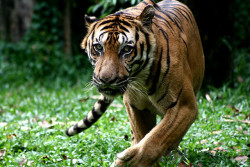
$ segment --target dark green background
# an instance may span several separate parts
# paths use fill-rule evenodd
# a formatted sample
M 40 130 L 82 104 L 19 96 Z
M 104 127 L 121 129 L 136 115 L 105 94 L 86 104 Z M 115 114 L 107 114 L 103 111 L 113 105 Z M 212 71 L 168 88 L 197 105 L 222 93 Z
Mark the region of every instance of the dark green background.
M 69 0 L 70 13 L 71 49 L 71 55 L 67 57 L 64 51 L 64 45 L 65 43 L 63 33 L 64 11 L 66 1 L 56 0 L 51 1 L 35 0 L 34 13 L 31 24 L 20 41 L 14 43 L 7 37 L 0 37 L 0 84 L 11 84 L 15 83 L 20 84 L 27 81 L 34 82 L 52 81 L 58 78 L 65 80 L 72 85 L 78 82 L 84 81 L 85 82 L 90 80 L 92 68 L 85 54 L 80 48 L 80 44 L 83 37 L 87 30 L 84 23 L 84 14 L 94 15 L 98 17 L 103 17 L 115 11 L 137 4 L 139 0 L 127 0 L 123 1 L 111 0 L 92 0 L 88 1 L 78 0 Z M 249 35 L 249 3 L 246 1 L 234 0 L 222 0 L 218 1 L 212 0 L 208 1 L 190 0 L 181 1 L 188 5 L 193 12 L 197 21 L 202 39 L 206 60 L 206 71 L 203 88 L 207 87 L 207 85 L 220 86 L 226 82 L 233 86 L 237 86 L 238 82 L 243 82 L 249 79 L 250 74 Z M 1 2 L 8 2 L 5 0 L 1 0 Z

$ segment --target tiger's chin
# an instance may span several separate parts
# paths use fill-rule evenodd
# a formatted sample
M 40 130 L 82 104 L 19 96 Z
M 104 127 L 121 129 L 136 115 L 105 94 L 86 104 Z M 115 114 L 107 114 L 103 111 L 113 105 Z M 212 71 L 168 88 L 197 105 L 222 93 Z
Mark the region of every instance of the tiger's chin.
M 123 95 L 125 93 L 126 89 L 127 88 L 119 88 L 113 89 L 115 88 L 103 88 L 97 87 L 99 92 L 104 95 L 104 96 L 108 98 L 113 99 L 118 96 L 121 95 Z

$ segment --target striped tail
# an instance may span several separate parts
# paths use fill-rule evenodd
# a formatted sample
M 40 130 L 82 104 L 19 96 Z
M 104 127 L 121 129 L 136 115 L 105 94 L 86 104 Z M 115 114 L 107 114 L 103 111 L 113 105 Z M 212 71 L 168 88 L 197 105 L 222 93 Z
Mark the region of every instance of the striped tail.
M 72 136 L 77 134 L 83 131 L 91 126 L 99 119 L 106 110 L 110 104 L 111 104 L 113 100 L 111 99 L 106 98 L 105 96 L 101 95 L 98 100 L 95 104 L 91 111 L 89 112 L 87 116 L 83 118 L 83 119 L 73 126 L 67 129 L 66 131 L 66 135 L 68 136 Z

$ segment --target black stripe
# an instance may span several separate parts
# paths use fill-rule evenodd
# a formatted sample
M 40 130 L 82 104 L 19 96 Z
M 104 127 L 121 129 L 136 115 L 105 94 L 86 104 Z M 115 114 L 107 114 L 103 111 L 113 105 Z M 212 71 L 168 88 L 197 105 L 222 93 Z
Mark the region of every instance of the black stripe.
M 132 71 L 129 69 L 125 66 L 124 66 L 127 72 L 130 73 Z
M 174 12 L 168 11 L 168 13 L 170 13 L 175 16 L 173 18 L 175 22 L 175 23 L 179 29 L 183 32 L 183 30 L 182 23 L 180 19 Z M 179 24 L 178 25 L 178 23 L 179 23 Z
M 76 134 L 81 132 L 87 128 L 79 128 L 77 124 L 76 123 L 73 127 L 73 129 L 76 133 Z M 69 136 L 73 136 L 73 134 L 70 135 L 68 132 L 69 128 L 70 129 L 69 127 L 66 131 L 66 134 Z
M 119 27 L 123 30 L 127 32 L 129 32 L 129 30 L 120 24 Z
M 71 134 L 69 134 L 69 129 L 72 127 L 68 128 L 67 127 L 66 134 L 66 135 L 70 137 L 70 136 L 74 136 Z
M 95 30 L 96 24 L 97 23 L 95 23 L 92 29 Z M 90 33 L 87 38 L 88 39 L 91 34 L 92 33 Z
M 167 75 L 170 69 L 170 61 L 169 46 L 168 36 L 167 33 L 165 31 L 161 30 L 162 33 L 166 41 L 167 45 L 167 69 L 164 74 L 161 82 L 159 86 L 159 89 L 161 87 L 164 82 L 165 78 Z
M 132 60 L 133 61 L 136 56 L 137 58 L 137 45 L 136 47 L 137 43 L 134 48 L 134 56 Z
M 96 111 L 94 107 L 93 107 L 91 111 L 92 114 L 94 118 L 100 117 L 102 114 L 100 116 Z
M 137 58 L 137 47 L 135 45 L 134 49 L 134 53 L 133 57 L 127 62 L 132 62 L 133 61 L 136 56 Z
M 137 43 L 139 39 L 139 35 L 138 32 L 136 32 L 135 36 L 136 42 L 135 40 L 134 54 L 134 55 L 131 60 L 127 61 L 129 62 L 132 62 L 133 61 L 136 56 L 137 58 Z
M 86 129 L 87 128 L 79 128 L 77 125 L 77 124 L 73 126 L 73 130 L 77 132 L 75 133 L 79 133 Z
M 157 14 L 155 14 L 156 17 L 165 21 L 168 25 L 168 27 L 169 27 L 174 31 L 171 25 L 166 19 L 161 16 Z
M 99 99 L 98 102 L 101 106 L 100 110 L 101 110 L 102 113 L 104 113 L 109 105 L 110 103 L 111 102 L 106 102 L 104 101 Z
M 150 89 L 149 88 L 149 93 L 147 94 L 151 95 L 155 93 L 157 84 L 159 80 L 161 69 L 161 63 L 163 48 L 161 48 L 161 50 L 160 57 L 158 61 L 157 70 L 155 75 L 153 79 L 153 80 L 152 84 L 153 83 Z M 149 79 L 152 77 L 148 77 L 148 81 L 149 83 Z M 152 74 L 152 71 L 151 72 Z
M 145 68 L 149 61 L 148 54 L 146 56 L 146 62 L 145 60 L 142 66 L 136 73 L 137 74 Z M 136 74 L 132 75 L 135 76 L 135 75 Z
M 90 44 L 88 43 L 88 38 L 90 37 L 91 33 L 88 35 L 88 37 L 86 37 L 87 38 L 87 48 L 89 44 L 89 49 L 91 54 Z M 93 26 L 93 31 L 95 31 L 96 24 Z M 93 40 L 92 37 L 91 38 Z M 93 33 L 93 32 L 92 32 Z M 93 34 L 92 34 L 93 35 Z
M 78 133 L 79 132 L 81 128 L 80 129 L 76 123 L 73 127 L 73 130 L 77 132 Z
M 169 105 L 167 109 L 169 109 L 175 107 L 178 102 L 180 96 L 182 92 L 183 88 L 182 87 L 175 102 L 173 102 Z
M 169 89 L 169 83 L 165 88 L 165 92 L 163 94 L 157 101 L 158 104 L 161 100 L 163 100 L 166 95 L 168 94 L 168 89 L 169 91 L 168 87 Z
M 135 63 L 139 64 L 139 66 L 135 72 L 135 74 L 134 72 L 132 76 L 136 76 L 143 68 L 144 70 L 144 68 L 148 62 L 149 61 L 148 58 L 148 53 L 146 56 L 146 61 L 143 62 L 141 59 L 142 59 L 144 55 L 143 56 L 144 50 L 144 44 L 145 43 L 141 44 L 141 55 L 140 60 L 135 61 L 134 64 L 137 64 Z M 147 43 L 147 40 L 146 41 Z
M 114 26 L 114 24 L 110 24 L 112 25 L 105 26 L 99 31 L 101 31 L 115 27 Z
M 96 102 L 99 103 L 101 106 L 100 110 L 102 114 L 101 115 L 97 114 L 93 106 L 92 110 L 93 111 L 91 111 L 94 118 L 90 123 L 90 120 L 87 119 L 87 115 L 84 119 L 84 121 L 85 125 L 89 127 L 90 126 L 96 122 L 102 115 L 106 110 L 110 103 L 109 99 L 108 101 L 107 99 L 101 100 L 100 99 Z M 104 100 L 105 100 L 107 101 L 105 102 Z M 86 124 L 85 122 L 86 120 Z
M 186 41 L 181 37 L 182 40 L 185 45 L 187 53 L 187 57 L 189 57 L 188 51 L 188 47 Z
M 177 24 L 176 20 L 173 19 L 169 14 L 164 11 L 160 9 L 157 9 L 166 16 L 174 23 L 175 23 L 175 24 L 181 32 L 182 31 L 183 31 L 180 27 L 178 23 Z M 168 10 L 168 12 L 169 12 L 169 11 Z
M 114 19 L 103 21 L 103 22 L 99 24 L 99 26 L 110 23 L 113 23 L 111 24 L 106 26 L 101 29 L 102 30 L 106 29 L 111 28 L 117 24 L 115 22 L 121 23 L 129 27 L 131 27 L 131 24 L 126 21 L 122 20 L 121 20 L 117 17 Z M 126 28 L 120 24 L 119 23 L 120 28 L 124 30 L 125 31 L 129 32 L 127 28 Z
M 123 11 L 119 11 L 115 13 L 112 15 L 119 16 L 124 14 L 124 12 Z
M 181 12 L 180 13 L 184 12 L 188 17 L 192 25 L 193 25 L 192 14 L 188 8 L 181 4 L 163 4 L 165 5 L 161 5 L 161 6 L 169 8 L 177 9 L 183 11 Z M 169 5 L 173 5 L 174 6 L 169 6 Z M 168 11 L 170 10 L 165 9 Z M 183 8 L 185 9 L 182 9 Z
M 169 14 L 162 10 L 159 10 L 160 12 L 166 16 L 173 22 L 175 21 L 170 17 L 170 15 Z
M 172 10 L 179 14 L 180 15 L 182 15 L 189 23 L 189 19 L 177 8 L 173 8 Z
M 147 77 L 146 84 L 148 85 L 150 80 L 151 80 L 153 76 L 152 77 L 153 73 L 152 74 L 153 70 L 153 69 L 155 61 L 152 61 L 154 62 L 150 65 L 149 70 L 149 75 Z M 150 91 L 152 91 L 152 86 L 154 85 L 151 85 L 151 88 L 149 90 L 149 95 L 152 95 L 154 93 Z M 154 78 L 153 81 L 154 83 Z M 153 82 L 152 84 L 154 84 Z M 151 93 L 150 94 L 150 92 L 151 92 Z
M 178 8 L 185 13 L 186 13 L 190 20 L 193 25 L 193 22 L 192 17 L 193 19 L 191 11 L 184 5 L 180 4 L 171 4 L 176 6 L 176 8 L 179 7 L 181 7 L 185 9 Z
M 144 1 L 141 2 L 147 5 L 149 4 Z
M 176 21 L 180 24 L 181 24 L 181 20 L 180 19 L 174 12 L 170 11 L 167 12 L 170 13 L 173 15 L 175 16 L 173 17 L 177 20 L 174 21 Z
M 98 26 L 98 27 L 102 25 L 110 23 L 115 21 L 113 20 L 115 19 L 110 19 L 112 20 L 108 20 L 101 22 Z
M 124 40 L 128 41 L 128 37 L 127 36 L 124 32 L 119 32 L 122 34 L 127 38 Z
M 129 40 L 131 41 L 127 41 L 127 44 L 133 44 L 133 40 Z
M 138 74 L 139 72 L 139 70 L 142 64 L 142 60 L 141 60 L 143 56 L 144 48 L 144 43 L 141 43 L 140 46 L 141 50 L 141 54 L 139 55 L 141 55 L 139 59 L 134 62 L 132 62 L 134 63 L 130 65 L 132 66 L 136 64 L 139 64 L 138 68 L 137 68 L 135 72 L 134 70 L 134 74 L 131 76 L 134 76 Z
M 134 109 L 134 110 L 138 110 L 134 105 L 129 103 L 130 107 Z
M 159 8 L 159 6 L 152 0 L 150 0 L 153 5 L 155 8 Z M 148 3 L 144 1 L 141 2 L 147 5 L 149 4 L 150 3 Z M 150 5 L 151 5 L 152 4 L 150 4 Z
M 160 26 L 154 22 L 152 22 L 157 28 L 162 29 L 161 26 Z M 160 21 L 160 23 L 162 23 L 167 26 L 165 22 Z M 174 33 L 172 32 L 174 32 L 173 28 L 172 31 L 170 31 L 173 35 Z M 159 22 L 159 21 L 158 20 L 158 22 Z
M 127 19 L 135 19 L 133 18 L 138 16 L 127 12 L 126 11 L 125 9 L 123 12 L 123 16 L 126 16 Z
M 93 30 L 91 37 L 91 38 L 93 42 L 95 30 Z
M 136 43 L 137 43 L 139 39 L 139 35 L 137 31 L 136 30 L 135 39 L 136 39 Z
M 134 63 L 130 65 L 133 66 L 135 64 L 139 64 L 138 68 L 136 69 L 140 69 L 140 67 L 142 64 L 143 63 L 141 59 L 142 59 L 144 50 L 144 43 L 141 43 L 140 45 L 141 51 L 140 58 L 134 62 L 132 62 Z M 135 72 L 136 72 L 136 71 L 135 70 Z
M 120 20 L 120 23 L 124 24 L 126 26 L 131 27 L 131 24 L 129 22 L 122 20 Z
M 110 42 L 113 42 L 111 41 L 112 35 L 114 33 L 110 32 L 109 31 L 108 36 L 106 40 L 106 43 L 108 40 L 110 45 Z
M 89 122 L 88 118 L 87 120 L 87 116 L 83 118 L 83 123 L 88 127 L 90 127 L 92 124 L 92 122 Z
M 101 41 L 101 37 L 104 36 L 102 35 L 108 32 L 103 32 L 99 35 L 98 41 L 99 43 Z
M 190 16 L 190 14 L 186 8 L 184 7 L 186 10 L 185 10 L 181 8 L 177 8 L 180 10 L 184 12 L 188 17 L 191 22 L 192 26 L 193 24 L 194 26 L 192 18 L 192 13 Z
M 160 8 L 153 0 L 149 0 L 152 2 L 150 3 L 153 3 L 154 8 L 158 10 L 160 10 Z

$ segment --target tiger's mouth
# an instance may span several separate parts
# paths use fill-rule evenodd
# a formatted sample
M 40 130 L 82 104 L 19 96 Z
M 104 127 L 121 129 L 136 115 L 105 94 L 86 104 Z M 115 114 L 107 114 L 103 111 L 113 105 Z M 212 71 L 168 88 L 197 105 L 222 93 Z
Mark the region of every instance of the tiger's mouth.
M 124 94 L 125 90 L 126 92 L 126 87 L 118 88 L 120 87 L 116 88 L 112 88 L 106 87 L 107 88 L 99 87 L 97 86 L 99 92 L 107 96 L 115 97 L 116 96 Z
M 123 95 L 127 89 L 128 82 L 124 81 L 122 83 L 118 83 L 108 84 L 100 83 L 102 84 L 94 82 L 95 86 L 97 87 L 98 91 L 104 95 L 111 97 L 115 97 L 119 95 Z

